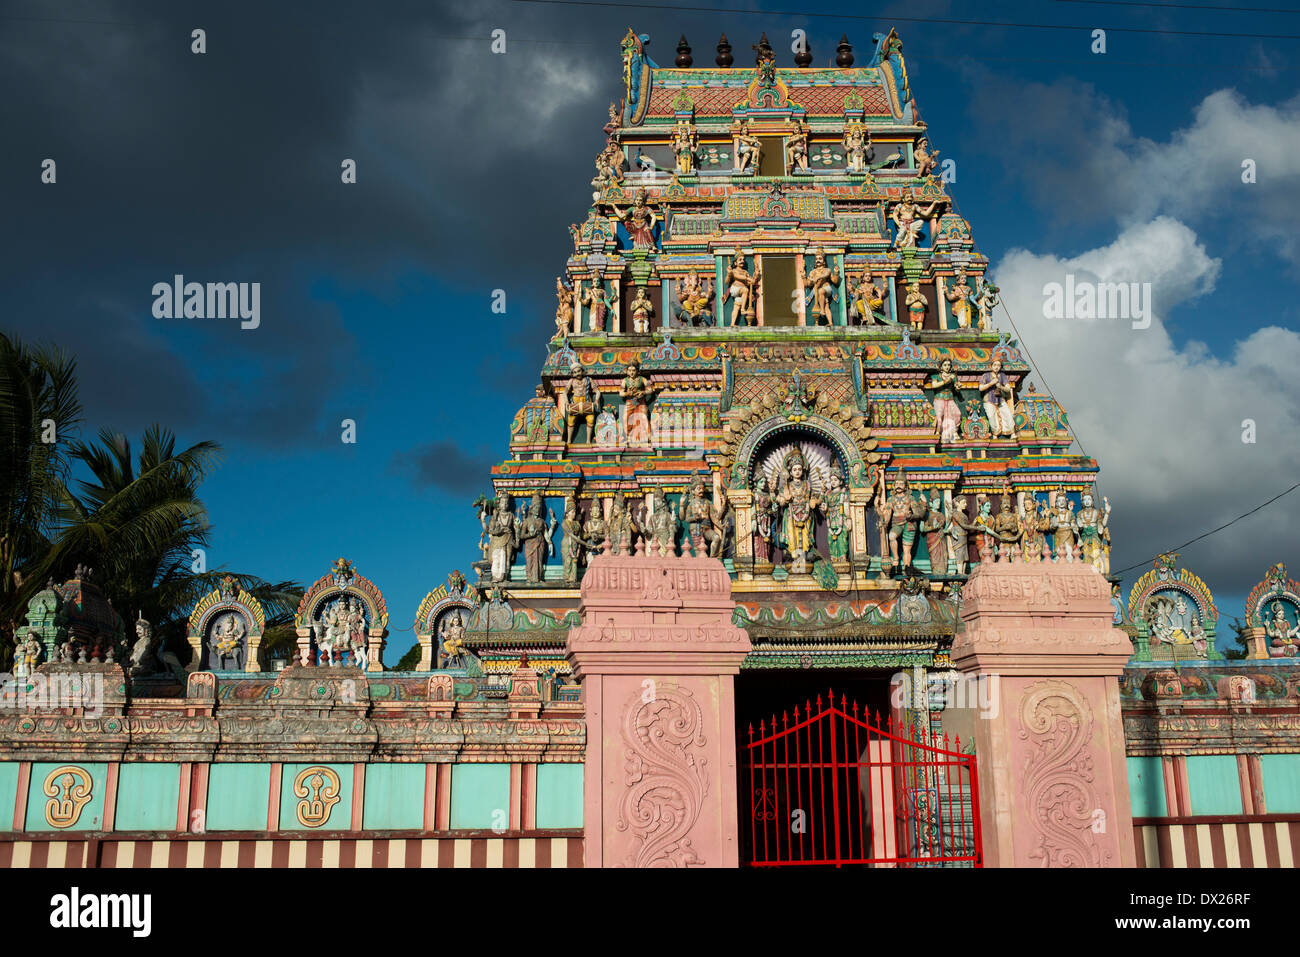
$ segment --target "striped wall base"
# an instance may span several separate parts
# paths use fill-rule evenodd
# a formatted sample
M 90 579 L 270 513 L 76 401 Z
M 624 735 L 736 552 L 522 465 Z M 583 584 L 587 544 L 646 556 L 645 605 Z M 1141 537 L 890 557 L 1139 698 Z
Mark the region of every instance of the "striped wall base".
M 399 838 L 318 837 L 239 837 L 227 839 L 184 837 L 131 840 L 115 835 L 74 839 L 0 835 L 0 869 L 53 867 L 98 868 L 391 868 L 414 867 L 437 868 L 582 868 L 584 843 L 579 832 L 556 836 L 455 836 Z
M 1300 859 L 1300 815 L 1264 815 L 1258 816 L 1151 818 L 1134 820 L 1136 855 L 1139 868 L 1293 868 Z

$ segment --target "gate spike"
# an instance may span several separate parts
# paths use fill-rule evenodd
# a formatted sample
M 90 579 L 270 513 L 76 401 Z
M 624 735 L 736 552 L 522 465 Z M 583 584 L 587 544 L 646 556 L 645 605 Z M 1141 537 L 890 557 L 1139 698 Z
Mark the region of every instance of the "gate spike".
M 760 719 L 759 732 L 760 730 L 760 736 L 764 736 L 764 723 L 762 719 Z
M 782 717 L 782 721 L 783 727 L 788 727 L 788 712 L 783 712 Z
M 958 734 L 955 738 L 953 751 L 954 750 L 960 753 L 961 748 L 960 745 L 960 737 Z
M 751 721 L 748 725 L 748 731 L 749 737 L 752 743 L 753 735 L 753 726 Z

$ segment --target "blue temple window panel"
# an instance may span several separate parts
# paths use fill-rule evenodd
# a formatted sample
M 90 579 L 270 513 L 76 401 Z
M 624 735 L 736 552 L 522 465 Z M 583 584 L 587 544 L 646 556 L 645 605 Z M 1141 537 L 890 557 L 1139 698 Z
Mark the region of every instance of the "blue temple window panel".
M 1300 813 L 1300 754 L 1266 754 L 1259 758 L 1266 813 Z
M 10 832 L 13 828 L 20 766 L 20 762 L 0 762 L 0 832 Z
M 1193 815 L 1238 815 L 1243 813 L 1240 777 L 1236 755 L 1192 755 L 1185 758 L 1189 792 L 1190 810 Z
M 542 764 L 537 767 L 536 790 L 536 827 L 540 829 L 582 828 L 583 824 L 583 778 L 584 766 L 580 764 Z
M 265 831 L 267 825 L 271 775 L 271 767 L 267 764 L 231 763 L 217 763 L 210 766 L 206 802 L 206 831 Z
M 363 828 L 370 830 L 422 830 L 424 823 L 424 802 L 427 770 L 425 764 L 387 764 L 376 763 L 367 765 L 365 779 L 363 817 Z
M 176 830 L 181 781 L 179 765 L 160 763 L 125 763 L 120 766 L 117 789 L 114 829 L 120 831 L 169 831 Z
M 510 792 L 510 764 L 458 764 L 451 767 L 450 827 L 454 830 L 507 830 L 509 826 Z
M 1164 782 L 1163 759 L 1159 756 L 1127 757 L 1127 767 L 1132 818 L 1162 817 L 1167 815 L 1167 799 Z

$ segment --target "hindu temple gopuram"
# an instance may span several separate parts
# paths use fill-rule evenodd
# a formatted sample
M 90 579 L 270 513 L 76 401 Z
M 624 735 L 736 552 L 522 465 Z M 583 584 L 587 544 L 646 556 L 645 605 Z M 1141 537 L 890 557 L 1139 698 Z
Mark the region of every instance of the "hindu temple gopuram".
M 199 602 L 189 622 L 190 661 L 160 653 L 147 621 L 127 625 L 103 602 L 90 569 L 39 594 L 19 635 L 19 697 L 100 683 L 99 705 L 27 704 L 0 717 L 0 863 L 183 866 L 389 863 L 428 866 L 779 865 L 1292 866 L 1300 847 L 1300 587 L 1276 564 L 1248 598 L 1239 658 L 1227 659 L 1211 587 L 1167 553 L 1131 584 L 1110 570 L 1112 503 L 1095 490 L 1100 463 L 1077 452 L 1065 407 L 1035 385 L 981 251 L 944 174 L 941 130 L 930 131 L 913 96 L 899 36 L 891 29 L 857 50 L 844 38 L 826 67 L 805 51 L 782 65 L 765 37 L 734 49 L 724 36 L 704 63 L 684 38 L 656 64 L 647 37 L 629 29 L 621 44 L 622 80 L 605 117 L 594 117 L 590 203 L 565 235 L 555 223 L 554 328 L 526 403 L 501 430 L 502 456 L 473 505 L 482 535 L 412 613 L 421 656 L 414 672 L 387 670 L 389 610 L 379 585 L 341 558 L 302 597 L 294 656 L 278 670 L 262 648 L 265 615 L 234 578 Z

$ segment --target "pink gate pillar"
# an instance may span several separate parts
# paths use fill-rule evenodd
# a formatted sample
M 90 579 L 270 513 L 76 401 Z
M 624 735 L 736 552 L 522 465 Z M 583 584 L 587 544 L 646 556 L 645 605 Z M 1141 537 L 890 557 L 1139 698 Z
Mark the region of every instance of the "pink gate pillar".
M 746 632 L 730 623 L 734 607 L 729 576 L 718 559 L 601 554 L 594 558 L 581 583 L 583 624 L 568 635 L 567 655 L 582 683 L 588 732 L 584 788 L 585 863 L 587 867 L 739 866 L 734 678 L 751 646 Z
M 957 669 L 997 683 L 988 698 L 992 703 L 974 720 L 983 849 L 987 866 L 1128 867 L 1136 866 L 1117 678 L 1133 652 L 1126 634 L 1112 626 L 1111 586 L 1093 566 L 1078 561 L 1030 563 L 1012 561 L 977 565 L 962 592 L 961 627 L 953 643 L 952 660 Z

